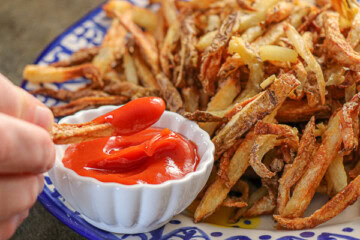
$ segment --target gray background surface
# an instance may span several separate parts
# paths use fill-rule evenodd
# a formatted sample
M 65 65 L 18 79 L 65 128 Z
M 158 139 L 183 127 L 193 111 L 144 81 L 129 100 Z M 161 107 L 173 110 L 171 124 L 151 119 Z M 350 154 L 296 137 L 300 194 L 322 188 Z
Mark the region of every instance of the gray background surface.
M 43 49 L 58 35 L 73 23 L 84 15 L 89 11 L 104 1 L 102 0 L 1 0 L 0 9 L 0 72 L 6 76 L 13 82 L 18 85 L 22 82 L 22 71 L 25 65 L 33 62 Z M 85 239 L 63 224 L 44 209 L 44 208 L 38 201 L 30 212 L 29 216 L 18 229 L 12 240 L 25 239 L 30 240 L 34 239 L 39 240 L 64 239 L 68 240 L 75 239 Z

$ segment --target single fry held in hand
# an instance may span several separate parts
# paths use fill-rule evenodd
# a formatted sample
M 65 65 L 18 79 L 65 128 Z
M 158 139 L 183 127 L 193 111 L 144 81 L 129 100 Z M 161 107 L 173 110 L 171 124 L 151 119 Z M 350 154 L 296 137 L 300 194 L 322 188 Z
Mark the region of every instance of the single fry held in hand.
M 120 105 L 135 99 L 152 96 L 164 98 L 168 110 L 179 113 L 191 120 L 198 122 L 200 127 L 210 135 L 215 146 L 215 163 L 212 175 L 198 198 L 198 204 L 194 213 L 195 222 L 201 221 L 225 207 L 231 208 L 232 214 L 227 221 L 233 223 L 244 217 L 272 214 L 279 228 L 292 229 L 312 228 L 334 217 L 356 201 L 360 194 L 359 114 L 360 90 L 360 6 L 353 0 L 322 0 L 312 4 L 307 1 L 283 0 L 215 0 L 203 1 L 157 0 L 150 3 L 161 5 L 156 12 L 118 0 L 110 0 L 102 7 L 112 22 L 100 46 L 81 49 L 68 58 L 47 66 L 27 65 L 24 70 L 24 78 L 33 83 L 48 83 L 36 89 L 31 93 L 52 97 L 68 103 L 50 107 L 55 116 L 60 117 L 72 114 L 80 110 L 106 105 Z M 108 122 L 95 121 L 89 123 L 69 125 L 55 124 L 52 132 L 54 143 L 65 144 L 120 134 L 118 128 Z M 90 83 L 75 91 L 63 89 L 55 90 L 44 87 L 52 83 L 63 84 L 67 81 L 79 77 L 90 79 Z M 307 218 L 303 216 L 316 192 L 328 196 L 329 201 Z M 151 109 L 144 106 L 139 118 L 144 118 Z

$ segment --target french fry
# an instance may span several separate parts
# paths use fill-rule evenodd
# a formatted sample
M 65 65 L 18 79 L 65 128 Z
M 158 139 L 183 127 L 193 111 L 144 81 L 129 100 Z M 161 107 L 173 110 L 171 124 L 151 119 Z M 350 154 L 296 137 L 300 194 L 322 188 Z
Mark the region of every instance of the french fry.
M 126 80 L 134 84 L 138 84 L 139 82 L 138 77 L 136 71 L 135 64 L 133 58 L 127 49 L 125 51 L 123 62 L 124 70 L 126 78 Z
M 320 104 L 313 107 L 310 107 L 305 100 L 303 100 L 297 101 L 288 99 L 284 103 L 280 108 L 276 116 L 276 119 L 280 122 L 302 122 L 310 120 L 310 119 L 314 114 L 317 120 L 318 119 L 327 119 L 331 116 L 332 112 L 332 108 L 330 104 L 320 105 Z
M 220 68 L 221 60 L 226 46 L 230 40 L 233 28 L 239 17 L 237 13 L 229 15 L 224 21 L 222 25 L 218 31 L 210 46 L 206 48 L 206 49 L 202 57 L 202 62 L 200 72 L 200 80 L 204 89 L 206 93 L 212 95 L 215 93 L 216 81 L 216 77 Z
M 262 119 L 267 115 L 271 113 L 275 108 L 281 105 L 291 91 L 299 85 L 299 83 L 292 75 L 286 74 L 282 74 L 279 79 L 272 84 L 268 90 L 264 91 L 259 95 L 251 102 L 245 106 L 242 110 L 235 114 L 232 118 L 226 125 L 212 140 L 214 144 L 216 149 L 215 154 L 215 160 L 224 152 L 230 148 L 239 137 L 240 137 L 247 131 L 258 121 Z
M 200 122 L 226 122 L 229 120 L 225 117 L 223 117 L 215 115 L 209 112 L 200 111 L 197 111 L 193 112 L 186 112 L 182 115 L 185 117 L 189 119 L 190 120 Z
M 327 50 L 327 55 L 329 56 L 337 62 L 342 65 L 348 67 L 352 70 L 356 71 L 360 71 L 360 54 L 355 51 L 351 46 L 345 39 L 343 35 L 341 34 L 339 26 L 339 14 L 332 12 L 327 12 L 323 14 L 325 34 L 325 46 Z
M 230 75 L 235 73 L 240 67 L 244 65 L 244 62 L 239 55 L 239 54 L 236 54 L 236 53 L 231 56 L 227 57 L 224 63 L 222 64 L 220 69 L 218 73 L 218 77 L 221 79 L 225 79 L 230 76 Z
M 268 61 L 266 60 L 275 61 L 279 61 L 286 62 L 286 61 L 294 63 L 298 61 L 298 53 L 293 50 L 288 48 L 272 45 L 264 45 L 259 48 L 259 53 L 262 60 L 263 61 Z
M 253 7 L 253 8 L 257 10 L 257 11 L 248 15 L 243 16 L 240 21 L 241 22 L 234 31 L 235 32 L 241 32 L 249 28 L 250 27 L 254 26 L 265 20 L 267 10 L 271 8 L 276 5 L 279 1 L 280 0 L 269 0 L 271 1 L 259 0 L 261 1 L 256 1 Z
M 175 112 L 179 111 L 183 109 L 183 102 L 179 92 L 178 91 L 170 81 L 163 73 L 160 73 L 156 75 L 156 79 L 159 86 L 161 96 L 165 99 L 168 109 Z
M 347 37 L 347 41 L 354 50 L 358 44 L 359 46 L 360 38 L 360 10 L 355 17 L 352 23 L 352 25 Z
M 137 98 L 149 96 L 160 96 L 160 92 L 158 89 L 150 88 L 145 88 L 143 87 L 130 82 L 119 82 L 114 84 L 108 85 L 104 87 L 104 92 L 105 92 L 111 95 L 115 95 L 131 97 L 132 99 Z
M 242 101 L 247 98 L 252 97 L 261 91 L 260 84 L 263 81 L 264 77 L 263 64 L 261 60 L 251 47 L 242 39 L 238 37 L 232 37 L 230 42 L 228 51 L 231 53 L 235 52 L 240 55 L 241 59 L 243 59 L 244 63 L 249 66 L 250 74 L 249 79 L 245 88 L 245 89 L 236 100 L 237 103 Z
M 283 211 L 287 204 L 290 197 L 290 190 L 293 185 L 299 180 L 306 170 L 306 168 L 314 153 L 316 140 L 315 137 L 315 119 L 313 116 L 305 128 L 304 133 L 300 141 L 297 155 L 293 163 L 289 165 L 286 170 L 283 174 L 279 181 L 279 186 L 277 204 L 277 213 L 281 216 L 283 215 Z
M 283 213 L 282 217 L 289 217 L 293 218 L 302 216 L 308 206 L 328 167 L 336 157 L 341 146 L 342 140 L 342 135 L 341 137 L 342 130 L 340 126 L 341 120 L 341 114 L 344 112 L 358 110 L 359 99 L 359 95 L 356 95 L 350 102 L 346 103 L 342 109 L 334 116 L 329 121 L 327 129 L 323 135 L 323 140 L 312 161 L 311 160 L 306 171 L 294 188 L 293 194 L 286 206 Z M 350 110 L 348 109 L 352 106 L 354 107 Z
M 348 185 L 323 206 L 318 210 L 313 213 L 310 217 L 300 218 L 295 218 L 291 219 L 275 215 L 274 218 L 282 228 L 289 229 L 297 230 L 311 228 L 315 227 L 320 224 L 327 221 L 336 216 L 340 213 L 346 208 L 351 205 L 356 201 L 360 194 L 360 175 Z
M 184 101 L 184 105 L 185 111 L 190 112 L 194 112 L 199 109 L 199 100 L 200 96 L 198 91 L 197 88 L 193 87 L 189 87 L 187 88 L 183 88 L 181 92 Z
M 154 32 L 157 27 L 157 17 L 154 13 L 149 10 L 148 9 L 139 7 L 128 2 L 127 1 L 111 0 L 106 3 L 103 7 L 103 8 L 108 15 L 108 16 L 112 17 L 116 17 L 116 15 L 120 15 L 123 14 L 128 11 L 131 11 L 132 15 L 132 21 L 141 27 L 142 27 L 151 31 L 152 32 Z
M 260 36 L 264 33 L 265 29 L 258 25 L 251 27 L 246 30 L 241 36 L 241 37 L 245 42 L 249 42 L 249 43 L 253 42 L 256 38 Z
M 213 184 L 210 185 L 200 203 L 195 211 L 194 216 L 195 222 L 201 221 L 205 218 L 213 213 L 222 203 L 226 198 L 232 187 L 238 180 L 245 171 L 249 165 L 248 161 L 248 157 L 255 135 L 250 131 L 240 145 L 231 159 L 228 167 L 229 171 L 226 172 L 228 181 L 226 183 L 223 178 L 218 177 Z
M 179 21 L 175 21 L 170 26 L 167 32 L 164 42 L 160 51 L 160 55 L 159 57 L 162 70 L 169 78 L 170 76 L 170 72 L 169 59 L 171 60 L 174 58 L 172 54 L 172 52 L 176 47 L 177 40 L 178 42 L 180 38 L 180 23 Z
M 199 38 L 198 43 L 197 41 L 196 47 L 199 51 L 203 51 L 208 47 L 209 47 L 217 34 L 217 32 L 215 29 L 214 31 L 208 32 Z
M 78 65 L 85 63 L 91 62 L 94 57 L 99 53 L 99 47 L 95 46 L 97 47 L 92 47 L 81 49 L 80 50 L 73 53 L 69 58 L 50 64 L 50 66 L 55 67 L 68 67 Z
M 346 187 L 348 183 L 347 180 L 347 175 L 344 168 L 343 161 L 343 157 L 340 153 L 338 155 L 330 165 L 326 173 L 326 179 L 328 183 L 328 189 L 331 189 L 331 194 L 334 195 L 336 194 Z M 329 188 L 329 186 L 332 186 L 332 188 Z
M 23 72 L 23 78 L 33 83 L 44 83 L 55 82 L 59 83 L 69 81 L 67 80 L 73 79 L 79 77 L 85 77 L 91 79 L 93 82 L 93 84 L 98 86 L 102 83 L 99 70 L 94 65 L 90 64 L 81 64 L 81 65 L 66 67 L 41 66 L 39 65 L 27 65 Z
M 317 62 L 307 46 L 304 40 L 294 27 L 288 24 L 285 27 L 285 31 L 287 36 L 298 53 L 304 60 L 306 62 L 308 71 L 312 71 L 315 74 L 320 94 L 321 102 L 323 104 L 325 104 L 325 83 L 323 73 L 321 68 L 318 62 Z
M 109 124 L 95 124 L 91 123 L 77 124 L 58 124 L 54 123 L 51 134 L 52 134 L 52 139 L 55 144 L 70 144 L 82 142 L 91 140 L 103 137 L 108 137 L 114 135 L 115 129 Z
M 175 5 L 175 1 L 173 0 L 161 0 L 161 6 L 162 6 L 161 10 L 166 20 L 167 25 L 169 26 L 175 22 L 177 21 L 178 13 L 177 15 L 177 10 Z
M 128 11 L 124 12 L 126 13 L 120 14 L 116 12 L 115 11 L 115 16 L 126 29 L 128 31 L 133 34 L 134 39 L 144 55 L 146 61 L 155 73 L 159 73 L 159 59 L 157 51 L 156 46 L 144 33 L 139 27 L 132 22 L 132 13 Z
M 294 7 L 294 3 L 286 2 L 283 1 L 276 4 L 276 5 L 271 8 L 267 10 L 265 17 L 265 21 L 267 24 L 276 23 L 288 18 L 292 11 Z
M 54 106 L 50 108 L 52 111 L 55 117 L 61 117 L 65 116 L 70 115 L 78 111 L 85 109 L 92 108 L 104 105 L 119 105 L 127 102 L 129 99 L 128 97 L 120 96 L 108 96 L 104 97 L 85 97 L 77 99 L 67 104 L 62 105 L 58 106 Z
M 246 212 L 253 206 L 268 194 L 268 190 L 263 186 L 258 189 L 250 195 L 249 200 L 246 207 L 238 209 L 235 213 L 229 220 L 230 223 L 236 223 L 244 214 Z
M 152 72 L 147 65 L 138 52 L 136 52 L 133 56 L 134 64 L 140 81 L 144 87 L 151 88 L 159 89 L 159 86 L 155 77 Z
M 207 110 L 208 111 L 216 111 L 223 110 L 230 106 L 235 98 L 239 93 L 240 89 L 235 79 L 231 78 L 229 78 L 216 94 L 217 95 L 213 96 L 208 105 Z M 199 126 L 204 130 L 211 136 L 212 136 L 219 124 L 217 123 L 200 123 Z
M 43 95 L 47 96 L 63 101 L 72 101 L 80 98 L 87 97 L 105 97 L 109 95 L 106 92 L 87 88 L 76 90 L 78 91 L 71 91 L 64 89 L 55 90 L 47 88 L 41 88 L 31 91 L 31 94 L 36 95 Z

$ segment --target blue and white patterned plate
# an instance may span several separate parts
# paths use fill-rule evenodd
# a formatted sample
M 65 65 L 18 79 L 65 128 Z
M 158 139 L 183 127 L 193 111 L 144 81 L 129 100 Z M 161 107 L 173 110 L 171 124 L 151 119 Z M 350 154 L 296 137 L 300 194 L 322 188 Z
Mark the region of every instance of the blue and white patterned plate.
M 242 219 L 237 224 L 229 225 L 221 225 L 221 214 L 211 218 L 212 222 L 216 222 L 218 225 L 207 223 L 194 224 L 191 218 L 185 213 L 178 215 L 165 226 L 149 233 L 144 233 L 132 235 L 124 235 L 114 234 L 100 230 L 87 223 L 62 197 L 56 190 L 48 176 L 45 176 L 46 183 L 43 191 L 39 197 L 40 202 L 45 206 L 45 208 L 65 224 L 80 234 L 89 239 L 98 240 L 107 239 L 111 240 L 126 239 L 146 240 L 169 239 L 186 240 L 195 239 L 199 240 L 216 239 L 239 240 L 305 240 L 309 239 L 328 240 L 344 239 L 349 240 L 360 240 L 360 206 L 358 202 L 334 219 L 315 229 L 304 231 L 277 231 L 273 230 L 274 223 L 270 217 L 265 217 L 250 219 Z M 68 57 L 73 52 L 82 48 L 100 44 L 106 31 L 110 24 L 110 20 L 106 18 L 105 14 L 99 6 L 69 28 L 57 38 L 43 51 L 35 62 L 37 64 L 49 64 Z M 65 83 L 47 84 L 47 87 L 55 89 L 75 89 L 85 84 L 85 79 L 80 78 Z M 39 99 L 49 106 L 59 104 L 59 101 L 51 98 L 39 96 Z M 326 200 L 319 197 L 311 204 L 309 211 L 319 208 Z M 37 86 L 24 81 L 21 86 L 27 90 L 32 90 Z M 147 0 L 133 0 L 132 2 L 141 6 L 146 6 Z

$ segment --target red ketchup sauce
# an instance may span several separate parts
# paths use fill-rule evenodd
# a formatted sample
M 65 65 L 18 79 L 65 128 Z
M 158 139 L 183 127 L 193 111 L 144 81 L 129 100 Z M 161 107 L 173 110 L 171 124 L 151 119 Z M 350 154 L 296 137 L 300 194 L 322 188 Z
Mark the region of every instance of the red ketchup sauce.
M 152 128 L 147 128 L 159 119 L 165 109 L 165 105 L 162 99 L 156 98 L 143 98 L 131 102 L 116 110 L 94 120 L 93 122 L 102 123 L 107 122 L 113 125 L 116 129 L 117 136 L 108 137 L 70 145 L 65 152 L 63 160 L 64 166 L 75 171 L 78 175 L 92 177 L 103 182 L 114 182 L 129 185 L 142 183 L 153 184 L 159 184 L 169 180 L 182 178 L 189 173 L 195 171 L 200 160 L 197 150 L 197 146 L 192 142 L 181 135 L 174 132 L 168 129 Z

